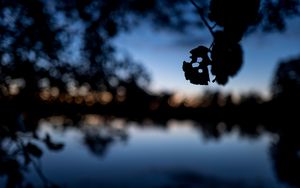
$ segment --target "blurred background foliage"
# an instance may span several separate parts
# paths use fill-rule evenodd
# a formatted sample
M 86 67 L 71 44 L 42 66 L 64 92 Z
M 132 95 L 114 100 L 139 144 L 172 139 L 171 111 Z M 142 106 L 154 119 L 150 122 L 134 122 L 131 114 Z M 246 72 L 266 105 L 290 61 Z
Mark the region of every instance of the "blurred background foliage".
M 83 86 L 91 90 L 114 90 L 117 86 L 129 83 L 145 88 L 150 80 L 150 76 L 143 66 L 134 61 L 127 55 L 119 56 L 112 41 L 118 34 L 131 30 L 141 22 L 150 22 L 159 29 L 170 29 L 175 32 L 187 32 L 191 29 L 200 29 L 203 25 L 201 18 L 195 19 L 196 10 L 189 1 L 182 0 L 168 1 L 149 0 L 141 2 L 136 0 L 90 1 L 76 0 L 54 1 L 34 0 L 24 1 L 16 0 L 10 1 L 2 0 L 0 6 L 1 19 L 0 24 L 1 37 L 0 35 L 1 74 L 0 78 L 2 94 L 15 93 L 17 89 L 10 89 L 12 86 L 21 90 L 20 94 L 31 95 L 46 87 L 57 87 L 61 93 L 70 92 L 71 88 Z M 213 0 L 209 1 L 202 1 L 196 2 L 204 9 L 204 13 L 211 21 L 231 31 L 225 33 L 230 33 L 240 39 L 250 23 L 255 25 L 254 29 L 261 28 L 266 31 L 281 30 L 285 29 L 285 18 L 299 15 L 299 4 L 297 0 L 278 1 L 262 0 L 242 2 L 235 0 L 225 1 Z M 248 9 L 248 4 L 253 5 L 251 9 Z M 259 16 L 255 15 L 259 9 Z

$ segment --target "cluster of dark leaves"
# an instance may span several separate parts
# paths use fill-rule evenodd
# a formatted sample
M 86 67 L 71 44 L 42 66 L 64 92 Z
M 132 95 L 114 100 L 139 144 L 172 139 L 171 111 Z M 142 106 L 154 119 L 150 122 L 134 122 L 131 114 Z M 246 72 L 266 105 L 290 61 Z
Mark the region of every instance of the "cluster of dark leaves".
M 210 8 L 208 16 L 209 20 L 218 25 L 220 29 L 214 30 L 208 25 L 209 28 L 214 39 L 210 48 L 204 46 L 200 46 L 190 51 L 191 55 L 191 62 L 183 62 L 183 69 L 187 80 L 194 84 L 207 85 L 210 80 L 209 75 L 208 66 L 211 65 L 211 74 L 215 76 L 213 82 L 215 81 L 219 84 L 223 85 L 227 83 L 230 76 L 234 76 L 238 72 L 242 65 L 243 57 L 242 49 L 239 43 L 248 27 L 256 23 L 259 17 L 259 0 L 249 0 L 245 1 L 233 0 L 228 1 L 212 0 L 210 3 Z M 200 58 L 200 62 L 196 60 Z M 205 19 L 202 14 L 202 19 Z M 200 15 L 201 11 L 199 11 Z
M 210 80 L 209 73 L 207 66 L 211 65 L 211 74 L 215 76 L 214 80 L 219 84 L 223 85 L 228 82 L 229 77 L 235 76 L 242 66 L 243 60 L 243 51 L 240 42 L 243 36 L 249 32 L 250 28 L 254 30 L 260 23 L 264 31 L 277 30 L 282 31 L 285 26 L 285 18 L 300 14 L 299 8 L 300 2 L 293 0 L 282 1 L 260 0 L 247 0 L 243 1 L 237 0 L 230 0 L 226 1 L 220 0 L 211 0 L 207 17 L 212 22 L 217 26 L 217 30 L 207 24 L 206 25 L 212 34 L 213 40 L 211 47 L 200 46 L 190 51 L 192 60 L 189 62 L 183 62 L 183 69 L 187 80 L 194 84 L 207 85 Z M 197 7 L 200 15 L 203 21 L 207 22 L 202 8 Z M 196 60 L 200 58 L 200 62 Z

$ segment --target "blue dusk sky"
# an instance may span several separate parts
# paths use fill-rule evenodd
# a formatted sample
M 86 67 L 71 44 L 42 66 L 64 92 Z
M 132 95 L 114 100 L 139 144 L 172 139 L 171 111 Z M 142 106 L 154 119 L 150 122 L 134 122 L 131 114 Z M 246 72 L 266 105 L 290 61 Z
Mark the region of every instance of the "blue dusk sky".
M 220 90 L 226 92 L 231 92 L 237 94 L 241 94 L 253 91 L 261 93 L 264 96 L 268 97 L 270 93 L 270 87 L 274 72 L 278 64 L 278 62 L 300 55 L 300 18 L 288 20 L 287 28 L 285 32 L 264 33 L 257 31 L 244 37 L 241 43 L 244 53 L 244 62 L 242 68 L 236 76 L 231 78 L 225 86 L 221 86 L 215 83 L 211 83 L 207 86 L 194 85 L 185 80 L 182 68 L 182 63 L 184 60 L 189 61 L 189 51 L 199 45 L 210 46 L 212 39 L 206 28 L 201 28 L 182 34 L 173 31 L 159 30 L 152 29 L 152 26 L 146 23 L 134 28 L 128 33 L 122 33 L 115 41 L 118 50 L 129 53 L 136 61 L 141 62 L 150 73 L 152 79 L 150 87 L 152 91 L 168 91 L 177 92 L 187 96 L 191 96 L 196 95 L 206 90 Z

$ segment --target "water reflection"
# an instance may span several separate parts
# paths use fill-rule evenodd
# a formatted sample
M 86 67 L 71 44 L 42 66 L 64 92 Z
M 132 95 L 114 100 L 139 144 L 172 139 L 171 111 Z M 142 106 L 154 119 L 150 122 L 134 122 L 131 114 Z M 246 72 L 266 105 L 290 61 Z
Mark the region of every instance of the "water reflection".
M 134 122 L 123 119 L 105 118 L 94 115 L 88 115 L 74 121 L 66 117 L 52 117 L 40 119 L 37 123 L 36 129 L 28 131 L 11 130 L 9 126 L 1 126 L 0 177 L 0 187 L 136 187 L 270 187 L 280 187 L 299 186 L 299 171 L 300 167 L 299 158 L 300 140 L 297 136 L 297 128 L 286 130 L 274 125 L 242 125 L 225 122 L 214 123 L 170 120 L 163 124 L 156 123 L 149 120 L 141 122 Z
M 288 130 L 282 130 L 279 139 L 275 142 L 273 144 L 270 148 L 270 152 L 273 159 L 274 167 L 278 177 L 281 181 L 287 182 L 291 185 L 295 186 L 296 187 L 300 187 L 300 144 L 299 131 L 297 127 L 296 128 L 296 124 L 295 127 Z
M 6 177 L 2 180 L 2 184 L 6 185 L 6 187 L 32 187 L 37 179 L 40 183 L 40 186 L 47 187 L 57 187 L 57 185 L 47 178 L 45 174 L 41 163 L 41 159 L 44 154 L 44 150 L 53 151 L 58 151 L 63 149 L 64 145 L 63 143 L 56 143 L 52 141 L 51 137 L 47 134 L 43 137 L 37 136 L 36 131 L 24 132 L 18 131 L 14 131 L 15 127 L 11 127 L 3 125 L 0 128 L 1 137 L 0 138 L 0 143 L 1 147 L 0 152 L 0 175 Z

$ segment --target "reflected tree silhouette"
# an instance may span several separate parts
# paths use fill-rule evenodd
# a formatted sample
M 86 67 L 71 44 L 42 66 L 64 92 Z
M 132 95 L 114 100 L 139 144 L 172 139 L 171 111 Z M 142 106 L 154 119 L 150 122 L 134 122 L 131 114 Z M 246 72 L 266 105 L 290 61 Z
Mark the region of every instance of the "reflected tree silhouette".
M 249 123 L 234 123 L 225 121 L 219 122 L 213 122 L 197 121 L 192 126 L 202 134 L 206 140 L 218 140 L 234 131 L 242 138 L 255 139 L 265 132 L 272 133 L 278 135 L 278 139 L 270 146 L 270 155 L 273 161 L 274 169 L 278 176 L 279 180 L 295 186 L 299 186 L 298 175 L 299 159 L 298 155 L 300 143 L 297 135 L 299 131 L 297 127 L 291 129 L 281 125 L 275 126 L 271 121 L 269 124 Z M 1 126 L 0 134 L 1 137 L 0 142 L 1 146 L 0 151 L 0 173 L 2 177 L 8 177 L 6 187 L 14 187 L 30 185 L 34 188 L 37 182 L 31 182 L 24 177 L 33 170 L 37 173 L 44 186 L 49 187 L 58 186 L 50 180 L 43 174 L 43 170 L 39 160 L 44 157 L 44 152 L 40 145 L 45 145 L 49 151 L 61 151 L 64 147 L 64 143 L 56 143 L 50 136 L 50 134 L 45 134 L 44 137 L 35 135 L 30 131 L 26 133 L 18 132 L 12 132 L 5 126 Z M 106 157 L 111 148 L 117 143 L 122 142 L 126 143 L 130 135 L 126 131 L 126 127 L 130 125 L 131 120 L 125 121 L 122 128 L 109 123 L 109 118 L 104 123 L 96 126 L 90 125 L 86 125 L 82 122 L 76 123 L 70 123 L 69 126 L 73 126 L 81 131 L 83 140 L 82 144 L 94 155 L 102 159 Z M 236 186 L 247 187 L 258 186 L 259 184 L 248 185 L 238 181 L 228 181 L 225 179 L 220 179 L 203 174 L 195 173 L 178 169 L 179 171 L 163 173 L 172 179 L 171 187 L 178 187 L 182 186 L 191 187 L 198 185 L 208 186 L 211 185 L 217 187 L 221 185 L 225 187 Z M 168 129 L 167 122 L 163 124 L 154 122 L 147 126 L 153 126 L 153 128 Z M 144 126 L 146 123 L 140 122 L 135 126 Z M 61 131 L 65 131 L 63 128 Z
M 45 175 L 43 171 L 40 159 L 43 155 L 43 150 L 39 147 L 43 143 L 47 146 L 48 150 L 57 151 L 61 150 L 65 145 L 61 143 L 56 143 L 52 141 L 48 134 L 45 139 L 39 138 L 34 132 L 30 131 L 23 132 L 12 130 L 10 126 L 1 125 L 0 128 L 0 176 L 3 176 L 7 178 L 5 185 L 7 187 L 35 187 L 36 182 L 31 182 L 24 176 L 32 171 L 36 173 L 41 182 L 43 187 L 60 187 L 49 180 Z M 58 146 L 53 148 L 53 145 Z
M 201 130 L 201 134 L 208 140 L 217 140 L 226 135 L 230 133 L 234 130 L 238 131 L 240 136 L 244 138 L 248 138 L 253 139 L 258 138 L 263 132 L 271 133 L 275 136 L 271 143 L 269 147 L 269 154 L 273 164 L 274 171 L 276 174 L 279 181 L 286 183 L 290 186 L 295 187 L 300 187 L 299 175 L 300 165 L 299 150 L 300 152 L 299 126 L 298 128 L 297 123 L 292 120 L 287 119 L 287 120 L 280 123 L 269 122 L 265 124 L 253 123 L 247 123 L 233 124 L 230 122 L 209 123 L 201 122 L 195 124 L 195 128 L 196 127 Z M 204 177 L 191 176 L 199 183 L 202 181 Z M 247 185 L 242 184 L 241 187 L 247 187 Z
M 300 161 L 299 154 L 300 146 L 300 142 L 298 134 L 299 134 L 299 129 L 298 127 L 294 127 L 287 130 L 281 130 L 279 133 L 278 140 L 274 143 L 270 149 L 270 153 L 272 157 L 273 161 L 273 165 L 276 172 L 278 178 L 282 181 L 287 183 L 292 186 L 299 187 L 300 185 L 300 180 L 299 182 L 300 174 Z
M 95 155 L 100 157 L 104 157 L 106 154 L 109 148 L 115 143 L 120 141 L 126 143 L 128 138 L 128 135 L 125 130 L 121 129 L 117 129 L 110 126 L 104 126 L 104 125 L 100 127 L 91 127 L 83 128 L 84 139 L 84 143 L 89 150 Z

